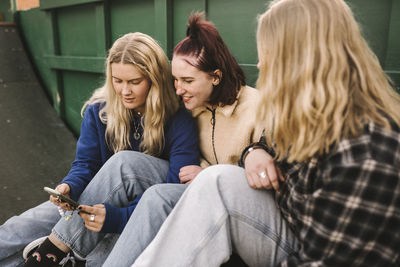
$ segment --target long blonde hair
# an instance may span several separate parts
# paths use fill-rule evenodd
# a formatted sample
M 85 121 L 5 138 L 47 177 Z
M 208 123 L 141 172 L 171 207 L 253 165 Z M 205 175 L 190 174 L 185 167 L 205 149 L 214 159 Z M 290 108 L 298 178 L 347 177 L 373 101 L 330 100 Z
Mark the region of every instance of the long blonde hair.
M 115 41 L 109 52 L 106 64 L 106 80 L 104 86 L 96 90 L 91 97 L 85 104 L 82 109 L 82 114 L 87 105 L 97 103 L 104 103 L 104 106 L 100 109 L 99 114 L 101 121 L 107 125 L 105 134 L 108 146 L 115 152 L 130 148 L 131 123 L 134 115 L 133 111 L 125 108 L 120 98 L 116 93 L 113 87 L 111 69 L 111 64 L 116 63 L 133 64 L 150 83 L 150 88 L 146 100 L 144 117 L 142 124 L 144 131 L 140 149 L 145 153 L 155 156 L 159 155 L 162 151 L 164 143 L 164 126 L 167 121 L 177 110 L 179 106 L 178 98 L 174 91 L 171 72 L 169 62 L 164 52 L 154 39 L 143 33 L 136 32 L 126 34 Z
M 260 71 L 257 86 L 262 92 L 257 120 L 265 127 L 268 145 L 274 144 L 278 159 L 286 158 L 289 162 L 298 161 L 305 161 L 315 156 L 329 152 L 333 145 L 338 143 L 341 139 L 357 136 L 365 123 L 371 121 L 390 129 L 388 118 L 400 125 L 400 97 L 392 88 L 376 57 L 362 36 L 358 25 L 350 9 L 343 0 L 278 0 L 272 2 L 268 11 L 259 17 L 257 39 Z

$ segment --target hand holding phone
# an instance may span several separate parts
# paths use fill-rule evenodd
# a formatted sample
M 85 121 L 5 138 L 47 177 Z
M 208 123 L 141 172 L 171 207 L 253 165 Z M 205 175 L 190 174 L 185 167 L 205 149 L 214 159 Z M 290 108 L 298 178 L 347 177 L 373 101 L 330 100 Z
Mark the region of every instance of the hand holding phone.
M 69 204 L 69 205 L 73 210 L 78 208 L 79 204 L 75 201 L 63 194 L 62 194 L 56 190 L 52 189 L 48 187 L 44 187 L 44 191 L 48 192 L 48 193 L 54 197 L 59 199 L 61 201 Z

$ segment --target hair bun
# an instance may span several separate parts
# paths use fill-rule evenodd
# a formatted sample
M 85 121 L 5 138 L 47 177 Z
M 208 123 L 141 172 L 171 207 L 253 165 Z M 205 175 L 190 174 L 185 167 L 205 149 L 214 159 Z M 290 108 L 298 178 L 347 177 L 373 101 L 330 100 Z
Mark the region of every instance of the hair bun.
M 201 33 L 201 21 L 205 20 L 204 19 L 204 14 L 202 11 L 201 13 L 197 12 L 191 14 L 188 21 L 188 27 L 186 32 L 186 36 L 192 39 L 198 39 L 198 38 Z

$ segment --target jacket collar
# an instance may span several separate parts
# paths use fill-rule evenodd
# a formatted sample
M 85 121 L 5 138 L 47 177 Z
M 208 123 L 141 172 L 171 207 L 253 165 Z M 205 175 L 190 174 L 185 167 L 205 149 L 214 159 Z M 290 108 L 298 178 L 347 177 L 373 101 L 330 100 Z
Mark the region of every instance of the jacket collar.
M 236 99 L 234 103 L 230 105 L 226 105 L 223 107 L 218 106 L 215 110 L 216 114 L 219 113 L 226 117 L 230 117 L 234 111 L 238 104 L 238 100 L 241 93 L 244 89 L 243 87 L 242 87 L 238 94 Z M 202 107 L 195 108 L 192 112 L 192 116 L 196 118 L 197 117 L 204 112 L 208 111 L 206 106 L 200 106 Z

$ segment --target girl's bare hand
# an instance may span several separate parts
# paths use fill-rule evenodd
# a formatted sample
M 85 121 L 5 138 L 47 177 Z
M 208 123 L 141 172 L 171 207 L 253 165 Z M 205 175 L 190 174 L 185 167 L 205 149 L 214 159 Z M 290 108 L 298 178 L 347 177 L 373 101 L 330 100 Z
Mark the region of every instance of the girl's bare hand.
M 279 168 L 275 164 L 273 159 L 265 150 L 261 149 L 255 149 L 249 153 L 245 159 L 245 165 L 246 177 L 250 186 L 255 189 L 262 189 L 260 188 L 269 189 L 274 188 L 275 190 L 279 190 L 279 180 L 283 182 L 284 178 Z
M 80 212 L 79 213 L 80 217 L 84 220 L 85 227 L 89 230 L 95 232 L 100 232 L 104 224 L 106 213 L 106 209 L 104 205 L 102 204 L 95 204 L 97 205 L 90 206 L 84 205 L 80 205 L 78 208 Z M 88 213 L 84 213 L 81 211 L 84 211 Z
M 54 205 L 59 206 L 64 210 L 69 210 L 71 211 L 75 209 L 67 203 L 62 201 L 62 200 L 57 197 L 50 195 L 50 200 Z M 68 197 L 70 197 L 70 188 L 68 184 L 64 183 L 62 183 L 55 188 L 55 190 L 64 195 Z
M 179 174 L 179 178 L 182 184 L 188 183 L 186 184 L 188 184 L 192 182 L 193 180 L 203 168 L 199 166 L 195 165 L 187 165 L 189 166 L 182 167 L 180 170 Z

